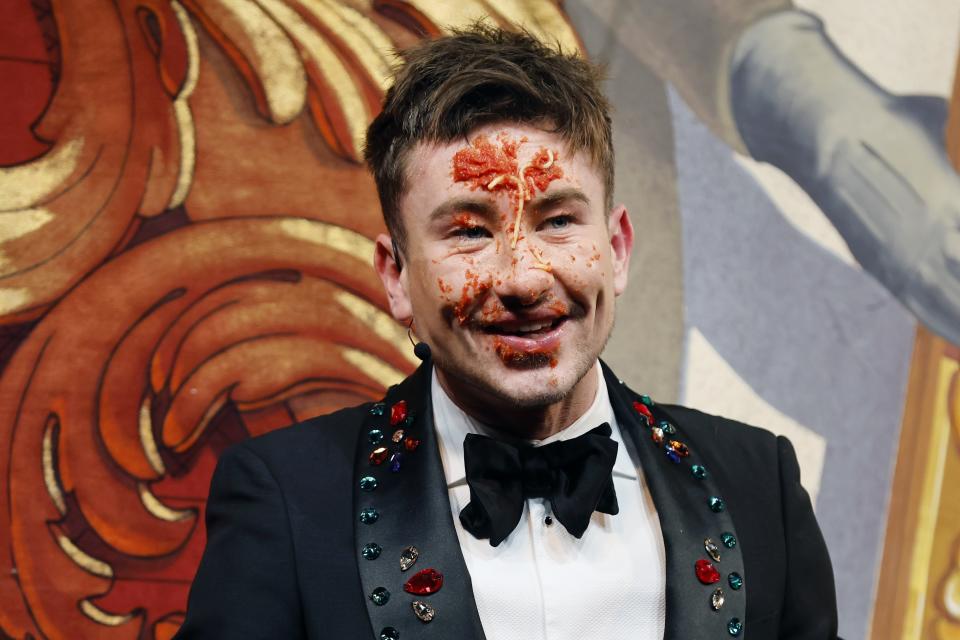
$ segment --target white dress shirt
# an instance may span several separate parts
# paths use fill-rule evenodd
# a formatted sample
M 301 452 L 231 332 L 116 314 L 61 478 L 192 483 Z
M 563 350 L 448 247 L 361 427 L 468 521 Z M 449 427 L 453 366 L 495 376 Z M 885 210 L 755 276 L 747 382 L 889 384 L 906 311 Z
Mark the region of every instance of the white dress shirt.
M 463 441 L 468 432 L 497 437 L 496 433 L 458 408 L 442 388 L 433 370 L 432 397 L 435 424 L 455 527 L 472 583 L 479 614 L 487 640 L 512 640 L 663 639 L 665 614 L 665 554 L 658 517 L 641 469 L 624 445 L 598 362 L 593 374 L 599 377 L 598 391 L 592 405 L 583 416 L 558 433 L 542 441 L 531 441 L 534 446 L 574 438 L 607 421 L 619 446 L 612 475 L 620 511 L 616 517 L 596 512 L 581 539 L 574 538 L 550 513 L 549 499 L 528 498 L 518 527 L 496 548 L 463 529 L 458 514 L 470 501 L 463 458 Z

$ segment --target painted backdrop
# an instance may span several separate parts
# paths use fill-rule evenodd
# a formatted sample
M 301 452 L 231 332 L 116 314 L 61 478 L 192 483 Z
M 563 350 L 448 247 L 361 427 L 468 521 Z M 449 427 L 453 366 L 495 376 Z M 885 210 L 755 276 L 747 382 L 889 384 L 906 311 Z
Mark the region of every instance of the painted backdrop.
M 607 358 L 622 377 L 662 401 L 678 401 L 769 428 L 793 439 L 835 564 L 843 636 L 903 637 L 957 637 L 960 620 L 953 471 L 960 459 L 951 410 L 960 334 L 960 181 L 951 165 L 960 143 L 950 101 L 960 27 L 960 8 L 949 2 L 728 0 L 567 0 L 188 0 L 10 0 L 0 5 L 0 443 L 0 630 L 13 637 L 168 638 L 180 624 L 188 586 L 204 543 L 202 508 L 215 457 L 228 444 L 331 409 L 377 397 L 415 365 L 404 331 L 390 319 L 370 263 L 373 237 L 383 228 L 372 182 L 359 162 L 362 135 L 383 93 L 394 49 L 483 16 L 505 26 L 518 26 L 608 64 L 615 114 L 618 199 L 630 209 L 640 240 Z

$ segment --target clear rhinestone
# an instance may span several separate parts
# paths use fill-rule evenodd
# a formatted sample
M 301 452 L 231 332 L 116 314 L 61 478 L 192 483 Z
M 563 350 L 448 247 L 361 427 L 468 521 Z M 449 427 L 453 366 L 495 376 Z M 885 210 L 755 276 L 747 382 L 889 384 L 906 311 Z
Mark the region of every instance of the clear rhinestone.
M 401 571 L 406 571 L 412 567 L 416 562 L 419 556 L 419 552 L 417 548 L 413 546 L 409 546 L 401 552 L 400 559 L 400 565 Z
M 725 595 L 722 588 L 718 588 L 711 594 L 711 608 L 715 611 L 719 610 L 723 606 L 725 602 Z
M 710 557 L 716 562 L 720 562 L 721 557 L 719 548 L 717 544 L 710 538 L 706 538 L 704 541 L 704 546 L 705 550 Z
M 424 623 L 428 623 L 432 621 L 436 614 L 435 608 L 426 602 L 418 600 L 414 600 L 411 605 L 416 617 Z

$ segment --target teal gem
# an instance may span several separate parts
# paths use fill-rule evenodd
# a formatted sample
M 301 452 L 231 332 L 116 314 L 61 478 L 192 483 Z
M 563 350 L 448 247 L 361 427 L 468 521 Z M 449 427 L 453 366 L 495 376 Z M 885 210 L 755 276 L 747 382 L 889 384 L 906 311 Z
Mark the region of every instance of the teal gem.
M 378 558 L 382 552 L 382 548 L 377 544 L 372 542 L 366 544 L 363 548 L 361 553 L 364 558 L 368 560 L 374 560 Z
M 644 394 L 640 396 L 640 401 L 645 405 L 651 408 L 654 404 L 652 400 L 649 396 Z
M 664 419 L 663 421 L 660 421 L 658 425 L 665 435 L 673 435 L 676 433 L 676 429 L 674 425 Z
M 384 438 L 384 433 L 379 429 L 373 428 L 368 433 L 368 439 L 371 444 L 379 444 Z
M 361 490 L 368 492 L 372 492 L 377 488 L 378 484 L 377 479 L 371 476 L 365 476 L 360 479 L 359 485 Z
M 390 593 L 385 587 L 376 587 L 369 597 L 376 605 L 381 606 L 385 605 L 389 601 Z
M 392 627 L 384 627 L 381 631 L 380 636 L 380 640 L 399 640 L 400 636 L 399 631 Z
M 414 423 L 414 416 L 412 412 L 411 412 L 406 415 L 402 422 L 401 427 L 409 429 Z
M 711 496 L 708 500 L 709 507 L 713 512 L 718 513 L 724 511 L 725 507 L 725 503 L 723 499 L 717 496 Z
M 732 589 L 737 590 L 741 588 L 743 584 L 743 580 L 741 576 L 737 572 L 733 572 L 728 575 L 728 583 Z
M 691 472 L 694 478 L 700 480 L 704 479 L 708 475 L 705 467 L 698 464 L 696 464 L 691 467 Z
M 728 532 L 721 533 L 721 540 L 724 545 L 728 548 L 732 548 L 736 547 L 737 541 L 735 537 L 732 533 Z
M 372 524 L 376 522 L 379 518 L 379 514 L 377 510 L 373 508 L 366 508 L 361 511 L 359 518 L 362 523 L 367 524 Z
M 382 416 L 385 414 L 386 406 L 384 402 L 379 402 L 372 405 L 369 411 L 371 415 L 378 416 Z
M 740 635 L 743 626 L 741 622 L 738 618 L 732 618 L 728 623 L 727 628 L 729 635 L 736 637 Z

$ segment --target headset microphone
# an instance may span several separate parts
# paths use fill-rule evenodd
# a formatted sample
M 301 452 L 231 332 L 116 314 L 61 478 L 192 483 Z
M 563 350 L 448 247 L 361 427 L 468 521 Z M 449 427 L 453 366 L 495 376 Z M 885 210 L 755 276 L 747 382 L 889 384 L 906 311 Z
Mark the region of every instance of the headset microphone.
M 414 347 L 414 355 L 423 362 L 431 358 L 432 353 L 428 344 L 422 341 L 414 343 L 411 332 L 413 324 L 412 318 L 407 331 L 408 339 Z

